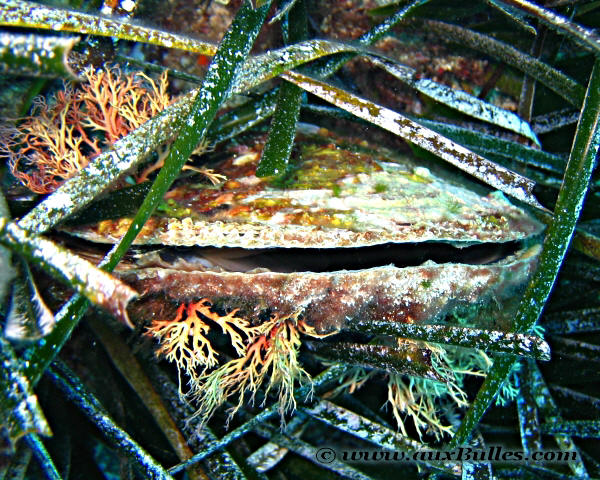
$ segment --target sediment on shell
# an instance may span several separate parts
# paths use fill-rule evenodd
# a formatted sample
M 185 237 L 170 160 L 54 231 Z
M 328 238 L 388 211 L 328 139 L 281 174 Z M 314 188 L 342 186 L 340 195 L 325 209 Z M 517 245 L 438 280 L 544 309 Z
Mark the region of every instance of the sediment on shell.
M 342 329 L 348 319 L 355 318 L 415 323 L 428 323 L 451 312 L 456 308 L 487 303 L 492 299 L 501 311 L 502 302 L 511 298 L 517 290 L 523 287 L 536 262 L 535 251 L 520 251 L 514 256 L 487 265 L 439 264 L 429 262 L 417 267 L 398 268 L 391 265 L 354 271 L 280 273 L 265 271 L 242 273 L 238 272 L 185 271 L 165 268 L 141 268 L 122 273 L 122 278 L 139 291 L 146 292 L 143 298 L 133 308 L 141 318 L 145 309 L 158 301 L 169 308 L 205 298 L 224 309 L 240 308 L 241 315 L 257 322 L 268 312 L 284 316 L 301 312 L 305 321 L 319 333 L 327 333 Z

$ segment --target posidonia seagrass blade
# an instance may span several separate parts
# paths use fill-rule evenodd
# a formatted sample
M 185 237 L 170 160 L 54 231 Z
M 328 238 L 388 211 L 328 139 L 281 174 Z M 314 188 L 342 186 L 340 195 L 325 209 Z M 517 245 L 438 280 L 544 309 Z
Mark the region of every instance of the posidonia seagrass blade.
M 369 60 L 375 65 L 383 69 L 395 77 L 418 91 L 447 106 L 467 115 L 515 132 L 533 141 L 536 145 L 540 145 L 539 140 L 528 123 L 520 118 L 514 113 L 482 100 L 466 92 L 448 87 L 438 82 L 423 78 L 416 78 L 416 71 L 411 68 L 371 56 Z
M 18 225 L 3 218 L 0 221 L 0 240 L 5 246 L 22 255 L 27 259 L 37 264 L 48 273 L 58 279 L 85 296 L 93 303 L 102 307 L 126 324 L 129 324 L 126 307 L 128 303 L 137 295 L 135 291 L 107 273 L 99 269 L 90 263 L 49 240 L 21 229 Z
M 532 35 L 536 35 L 537 31 L 535 27 L 527 20 L 526 15 L 522 12 L 518 10 L 502 4 L 500 0 L 487 0 L 487 3 L 495 8 L 504 15 L 512 20 L 517 25 L 521 28 L 525 30 Z
M 257 426 L 267 421 L 277 413 L 277 404 L 262 410 L 259 414 L 228 433 L 221 438 L 210 442 L 204 445 L 202 450 L 189 459 L 169 469 L 169 473 L 174 474 L 204 459 L 215 452 L 222 449 L 234 441 L 247 433 Z M 318 395 L 324 392 L 328 385 L 333 381 L 335 381 L 347 371 L 349 367 L 337 364 L 326 369 L 314 378 L 311 385 L 304 385 L 296 389 L 295 396 L 299 398 L 307 398 L 314 393 Z
M 257 176 L 281 175 L 285 173 L 288 166 L 296 134 L 297 124 L 300 114 L 300 108 L 304 94 L 302 89 L 285 81 L 279 88 L 277 103 L 269 132 L 257 171 Z M 303 40 L 307 37 L 307 12 L 304 0 L 300 0 L 293 9 L 292 15 L 286 16 L 286 21 L 282 23 L 283 34 L 286 44 Z
M 411 344 L 409 348 L 402 348 L 373 344 L 358 344 L 341 342 L 327 343 L 308 340 L 302 343 L 316 356 L 328 362 L 343 362 L 350 365 L 380 370 L 384 372 L 409 375 L 413 377 L 419 377 L 440 382 L 445 380 L 431 365 L 429 358 L 431 351 L 426 348 Z
M 321 421 L 330 424 L 336 428 L 382 448 L 404 452 L 415 452 L 427 448 L 425 443 L 413 440 L 408 437 L 331 402 L 327 400 L 321 400 L 313 406 L 303 408 L 304 412 Z M 439 462 L 431 463 L 424 460 L 423 464 L 428 465 L 434 469 L 452 475 L 460 475 L 461 469 L 460 464 L 449 462 Z
M 28 341 L 37 340 L 48 334 L 55 327 L 55 321 L 53 313 L 46 305 L 36 286 L 32 273 L 27 264 L 22 258 L 17 258 L 16 263 L 17 276 L 14 280 L 11 297 L 10 307 L 6 315 L 6 322 L 4 328 L 4 336 L 13 341 Z
M 61 477 L 56 466 L 44 444 L 37 434 L 31 433 L 25 436 L 24 440 L 26 444 L 31 451 L 45 477 L 50 480 L 61 480 Z
M 594 31 L 576 23 L 563 16 L 557 14 L 551 10 L 540 6 L 527 0 L 501 0 L 500 3 L 504 3 L 522 11 L 538 19 L 545 24 L 566 36 L 570 39 L 580 44 L 585 48 L 593 51 L 595 55 L 600 55 L 600 37 Z
M 0 372 L 0 430 L 4 438 L 8 440 L 9 445 L 2 445 L 12 450 L 16 441 L 23 436 L 32 433 L 39 433 L 48 437 L 52 433 L 34 393 L 32 385 L 25 374 L 23 366 L 9 342 L 4 338 L 0 336 L 0 360 L 2 364 Z
M 323 463 L 318 460 L 321 449 L 318 448 L 300 439 L 287 434 L 266 423 L 263 423 L 252 428 L 254 432 L 267 440 L 275 442 L 281 446 L 293 452 L 298 456 L 323 467 Z M 354 480 L 374 480 L 373 477 L 367 475 L 351 464 L 338 459 L 334 459 L 325 465 L 326 469 L 331 471 L 343 478 L 350 478 Z
M 565 420 L 558 422 L 552 422 L 546 423 L 541 426 L 543 433 L 557 435 L 566 435 L 584 438 L 600 438 L 600 422 L 596 420 L 586 420 L 564 421 Z
M 150 455 L 124 430 L 117 425 L 100 402 L 81 382 L 77 376 L 60 360 L 55 362 L 48 374 L 49 378 L 63 393 L 99 430 L 113 448 L 125 456 L 142 471 L 149 475 L 151 479 L 162 480 L 173 480 L 161 464 Z
M 535 325 L 552 290 L 575 229 L 588 188 L 600 144 L 600 61 L 596 60 L 590 79 L 586 97 L 555 209 L 554 219 L 547 232 L 539 264 L 535 273 L 521 301 L 520 307 L 514 323 L 514 332 L 527 332 Z M 468 441 L 477 425 L 509 374 L 515 360 L 513 355 L 496 356 L 493 368 L 488 375 L 451 442 L 451 446 L 461 445 Z
M 1 32 L 0 37 L 0 70 L 4 74 L 46 77 L 58 77 L 75 79 L 76 75 L 68 64 L 67 59 L 72 48 L 78 42 L 80 38 L 42 36 L 35 34 L 19 34 L 11 32 Z
M 534 182 L 525 177 L 493 163 L 429 129 L 423 127 L 398 113 L 323 82 L 295 72 L 288 72 L 281 76 L 287 80 L 353 114 L 385 129 L 427 150 L 466 172 L 503 192 L 539 209 L 546 210 L 537 200 L 533 194 Z
M 523 165 L 538 168 L 556 174 L 562 174 L 566 164 L 566 160 L 564 156 L 547 152 L 496 136 L 447 123 L 414 117 L 414 121 L 441 134 L 474 151 L 484 156 L 487 154 L 504 157 L 509 161 L 517 161 Z
M 536 406 L 540 412 L 540 416 L 548 423 L 562 422 L 561 410 L 554 399 L 538 366 L 533 361 L 529 360 L 525 374 L 525 380 L 529 383 Z M 586 466 L 581 455 L 581 451 L 570 436 L 564 433 L 555 433 L 554 440 L 561 450 L 575 452 L 579 454 L 568 462 L 569 467 L 577 478 L 589 478 Z
M 574 124 L 578 121 L 580 111 L 578 111 L 568 107 L 545 114 L 536 116 L 532 118 L 532 128 L 537 134 L 541 134 L 555 131 L 567 125 Z
M 426 20 L 423 25 L 451 40 L 461 43 L 495 57 L 508 64 L 513 66 L 539 81 L 545 85 L 575 107 L 580 108 L 585 97 L 585 88 L 576 81 L 559 70 L 521 51 L 506 43 L 498 41 L 492 37 L 456 25 L 434 20 Z
M 521 370 L 516 376 L 516 385 L 519 390 L 516 401 L 519 421 L 519 431 L 521 438 L 521 444 L 526 455 L 536 451 L 542 450 L 542 441 L 540 431 L 538 412 L 532 392 L 531 386 L 530 386 L 526 376 L 527 362 L 520 363 Z
M 96 35 L 118 38 L 174 48 L 178 48 L 212 56 L 216 52 L 217 46 L 211 43 L 199 41 L 190 37 L 136 25 L 129 22 L 86 13 L 49 6 L 23 0 L 7 0 L 0 3 L 0 25 L 27 28 L 37 28 Z
M 373 333 L 385 334 L 437 343 L 448 344 L 503 353 L 511 353 L 518 355 L 530 356 L 546 361 L 550 359 L 550 348 L 547 342 L 537 336 L 474 328 L 457 326 L 428 324 L 422 325 L 403 323 L 393 323 L 376 321 L 359 321 L 349 323 L 349 329 Z

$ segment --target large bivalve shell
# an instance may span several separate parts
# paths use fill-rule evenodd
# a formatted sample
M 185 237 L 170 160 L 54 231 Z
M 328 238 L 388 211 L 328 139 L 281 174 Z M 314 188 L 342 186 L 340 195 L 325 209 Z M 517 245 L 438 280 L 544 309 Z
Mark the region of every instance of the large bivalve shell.
M 294 170 L 283 179 L 259 178 L 254 175 L 260 154 L 256 149 L 243 149 L 214 168 L 214 173 L 227 177 L 220 185 L 182 181 L 168 193 L 161 209 L 151 218 L 136 242 L 169 246 L 235 247 L 247 250 L 203 248 L 187 252 L 185 261 L 159 259 L 120 274 L 146 297 L 137 304 L 146 320 L 166 307 L 155 305 L 156 297 L 166 297 L 172 315 L 174 306 L 207 298 L 227 309 L 239 308 L 247 318 L 261 319 L 269 312 L 284 316 L 300 311 L 318 332 L 329 332 L 342 328 L 351 318 L 427 323 L 466 305 L 493 303 L 499 306 L 524 285 L 535 264 L 537 249 L 519 251 L 514 246 L 510 257 L 502 259 L 497 252 L 472 262 L 453 257 L 437 264 L 420 255 L 418 262 L 406 261 L 404 248 L 391 248 L 389 244 L 414 243 L 405 247 L 443 242 L 463 247 L 478 243 L 517 242 L 540 232 L 542 226 L 524 211 L 510 204 L 502 194 L 492 193 L 484 196 L 435 174 L 411 160 L 382 149 L 375 150 L 362 142 L 346 143 L 333 138 L 301 141 Z M 71 230 L 89 239 L 104 242 L 117 242 L 129 226 L 131 219 L 107 220 L 90 227 L 79 227 Z M 381 244 L 386 244 L 376 262 L 359 263 L 357 259 Z M 341 248 L 346 263 L 327 265 L 334 253 L 325 249 Z M 500 316 L 505 316 L 501 307 L 493 310 Z M 262 263 L 252 264 L 252 260 L 262 257 Z
M 534 247 L 489 265 L 476 265 L 427 262 L 421 266 L 398 268 L 392 265 L 351 271 L 319 272 L 270 272 L 262 271 L 240 272 L 191 271 L 169 268 L 139 268 L 123 274 L 122 278 L 149 299 L 138 304 L 138 317 L 151 319 L 154 299 L 164 296 L 172 306 L 206 298 L 229 309 L 238 308 L 249 318 L 258 319 L 266 310 L 284 316 L 301 311 L 307 322 L 320 333 L 330 333 L 344 328 L 349 320 L 398 322 L 422 324 L 442 320 L 446 314 L 473 305 L 491 304 L 493 308 L 487 311 L 484 323 L 498 327 L 508 327 L 512 318 L 505 302 L 510 301 L 534 268 L 538 248 Z
M 137 244 L 149 244 L 254 248 L 282 247 L 287 248 L 330 248 L 367 246 L 388 243 L 438 241 L 457 243 L 488 242 L 503 242 L 520 240 L 541 231 L 541 225 L 520 209 L 512 205 L 499 192 L 482 196 L 455 183 L 450 183 L 410 159 L 380 149 L 376 151 L 360 144 L 351 144 L 344 147 L 322 140 L 303 143 L 297 155 L 295 169 L 283 179 L 259 178 L 254 176 L 260 153 L 253 150 L 231 156 L 213 170 L 228 179 L 216 188 L 205 183 L 179 185 L 166 195 L 166 209 L 152 217 L 136 240 Z M 130 225 L 130 218 L 116 221 L 110 220 L 74 232 L 94 241 L 114 243 L 119 239 Z
M 335 338 L 306 345 L 325 359 L 445 381 L 434 367 L 430 348 L 426 342 L 395 338 L 373 330 L 376 324 L 392 325 L 405 324 L 471 325 L 472 332 L 491 331 L 496 338 L 511 327 L 519 296 L 535 266 L 539 246 L 518 248 L 517 243 L 542 231 L 539 223 L 496 192 L 483 196 L 405 158 L 356 142 L 342 146 L 339 140 L 302 141 L 295 157 L 295 168 L 283 178 L 258 178 L 255 173 L 260 154 L 256 149 L 240 150 L 213 169 L 212 179 L 227 177 L 219 186 L 181 181 L 167 195 L 163 204 L 137 238 L 137 243 L 188 246 L 195 248 L 151 250 L 138 256 L 134 264 L 123 264 L 117 273 L 142 295 L 130 308 L 131 317 L 149 326 L 148 331 L 162 342 L 159 351 L 187 373 L 191 389 L 200 407 L 198 415 L 207 416 L 229 395 L 259 388 L 265 370 L 255 365 L 281 365 L 271 378 L 278 382 L 281 413 L 293 403 L 289 385 L 308 374 L 298 366 L 299 333 L 317 338 L 347 330 L 339 343 Z M 132 220 L 122 219 L 72 230 L 90 239 L 114 243 L 124 234 Z M 232 345 L 237 357 L 219 367 L 209 333 Z M 491 244 L 482 254 L 474 244 Z M 344 337 L 370 343 L 345 343 Z M 282 387 L 281 378 L 292 379 Z M 367 351 L 386 358 L 366 355 Z M 467 261 L 474 249 L 479 252 Z

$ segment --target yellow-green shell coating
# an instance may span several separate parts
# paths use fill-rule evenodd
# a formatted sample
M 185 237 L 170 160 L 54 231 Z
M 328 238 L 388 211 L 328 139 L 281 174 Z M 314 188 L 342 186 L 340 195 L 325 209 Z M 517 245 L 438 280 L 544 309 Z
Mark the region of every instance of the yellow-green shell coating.
M 202 183 L 181 183 L 167 194 L 164 208 L 151 219 L 136 240 L 137 244 L 149 244 L 254 248 L 325 248 L 356 247 L 392 243 L 438 241 L 457 243 L 517 241 L 540 232 L 542 226 L 522 210 L 512 205 L 499 192 L 482 196 L 457 184 L 446 181 L 407 157 L 401 157 L 381 149 L 374 151 L 359 145 L 344 146 L 321 139 L 304 142 L 296 155 L 295 168 L 285 180 L 255 177 L 255 172 L 260 154 L 254 150 L 233 154 L 214 169 L 216 173 L 226 176 L 227 180 L 216 187 Z M 104 221 L 95 226 L 76 229 L 72 231 L 94 241 L 113 243 L 117 241 L 130 225 L 130 219 Z

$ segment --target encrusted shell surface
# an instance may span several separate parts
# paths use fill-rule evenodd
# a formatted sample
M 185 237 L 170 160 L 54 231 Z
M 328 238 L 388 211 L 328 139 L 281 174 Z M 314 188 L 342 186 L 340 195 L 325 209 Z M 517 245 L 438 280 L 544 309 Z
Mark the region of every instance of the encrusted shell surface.
M 157 315 L 156 302 L 164 306 L 163 300 L 172 305 L 196 301 L 201 298 L 208 298 L 227 309 L 239 308 L 245 317 L 257 319 L 267 310 L 282 316 L 303 312 L 306 321 L 321 334 L 343 329 L 347 321 L 353 319 L 423 324 L 432 322 L 454 311 L 474 305 L 491 304 L 496 327 L 512 320 L 507 305 L 535 267 L 539 247 L 532 247 L 500 261 L 484 265 L 475 265 L 427 262 L 421 266 L 398 268 L 392 265 L 353 271 L 280 273 L 260 271 L 242 272 L 185 271 L 180 269 L 158 268 L 144 268 L 122 273 L 122 278 L 144 294 L 144 299 L 137 303 L 133 315 L 147 320 Z M 483 321 L 492 321 L 490 315 Z
M 204 183 L 180 183 L 167 194 L 162 210 L 152 217 L 136 240 L 140 244 L 187 245 L 253 248 L 281 247 L 305 248 L 309 247 L 330 248 L 367 246 L 387 243 L 437 241 L 457 243 L 484 242 L 502 242 L 519 240 L 541 231 L 541 225 L 522 210 L 512 205 L 499 192 L 482 196 L 455 183 L 450 183 L 406 157 L 355 142 L 342 146 L 338 138 L 334 144 L 330 138 L 303 139 L 296 154 L 294 170 L 284 179 L 260 178 L 254 176 L 260 152 L 251 150 L 232 155 L 213 169 L 228 179 L 215 187 Z M 73 232 L 94 241 L 114 243 L 123 235 L 132 220 L 126 219 L 104 221 L 91 227 L 77 228 Z

